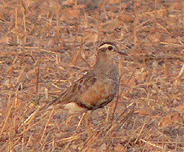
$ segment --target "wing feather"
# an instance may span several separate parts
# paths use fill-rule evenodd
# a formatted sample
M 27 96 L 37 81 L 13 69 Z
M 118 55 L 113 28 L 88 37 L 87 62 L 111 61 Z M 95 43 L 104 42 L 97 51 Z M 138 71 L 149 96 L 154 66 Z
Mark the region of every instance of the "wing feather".
M 72 85 L 57 98 L 47 105 L 46 105 L 41 109 L 44 110 L 42 109 L 47 109 L 49 106 L 61 103 L 66 104 L 64 103 L 69 103 L 69 102 L 77 100 L 80 94 L 84 93 L 84 92 L 94 85 L 97 79 L 96 74 L 93 70 L 88 71 L 83 77 L 82 77 L 76 81 L 75 81 L 73 85 Z

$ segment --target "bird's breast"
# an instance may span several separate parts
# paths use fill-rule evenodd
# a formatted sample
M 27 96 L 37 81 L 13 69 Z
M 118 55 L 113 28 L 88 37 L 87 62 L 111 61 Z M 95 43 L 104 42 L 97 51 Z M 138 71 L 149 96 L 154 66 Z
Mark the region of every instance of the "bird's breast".
M 90 88 L 83 93 L 80 98 L 80 102 L 84 104 L 90 110 L 100 108 L 104 106 L 109 103 L 109 102 L 113 100 L 113 99 L 116 95 L 118 90 L 118 81 L 116 81 L 112 79 L 107 79 L 106 77 L 106 79 L 98 81 Z

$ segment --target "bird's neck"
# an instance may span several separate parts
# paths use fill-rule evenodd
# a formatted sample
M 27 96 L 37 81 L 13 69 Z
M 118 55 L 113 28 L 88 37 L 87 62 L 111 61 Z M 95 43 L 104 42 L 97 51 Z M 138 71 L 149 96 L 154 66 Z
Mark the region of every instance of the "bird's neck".
M 104 52 L 100 52 L 102 53 L 98 53 L 97 57 L 97 61 L 96 62 L 95 67 L 98 67 L 107 63 L 107 60 L 111 60 L 107 57 L 107 54 Z M 113 61 L 109 62 L 111 63 Z
M 94 66 L 94 67 L 98 72 L 102 74 L 109 75 L 109 76 L 112 75 L 118 75 L 118 69 L 117 71 L 118 67 L 118 64 L 114 62 L 114 57 L 110 56 L 110 57 L 105 54 L 98 54 L 97 59 L 97 61 L 95 65 Z

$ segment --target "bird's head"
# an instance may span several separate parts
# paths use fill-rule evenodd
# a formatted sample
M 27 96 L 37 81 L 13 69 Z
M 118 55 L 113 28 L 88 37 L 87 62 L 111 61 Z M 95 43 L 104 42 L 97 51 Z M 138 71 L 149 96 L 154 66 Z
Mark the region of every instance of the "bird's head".
M 99 52 L 109 55 L 111 55 L 115 53 L 118 53 L 122 55 L 128 55 L 122 51 L 120 51 L 118 47 L 115 43 L 111 42 L 103 42 L 99 47 L 99 49 L 98 47 Z
M 117 53 L 121 55 L 128 55 L 124 52 L 119 50 L 118 46 L 114 43 L 112 42 L 104 42 L 99 46 L 98 51 L 98 56 L 100 59 L 101 60 L 108 60 L 114 58 L 117 54 Z

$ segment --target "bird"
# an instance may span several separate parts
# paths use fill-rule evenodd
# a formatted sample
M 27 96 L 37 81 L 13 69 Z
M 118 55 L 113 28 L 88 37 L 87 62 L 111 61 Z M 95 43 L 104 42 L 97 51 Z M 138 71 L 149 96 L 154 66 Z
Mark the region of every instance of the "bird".
M 124 52 L 119 50 L 118 46 L 113 42 L 104 42 L 99 45 L 97 53 L 96 62 L 93 67 L 86 72 L 87 73 L 77 80 L 69 87 L 57 98 L 47 105 L 42 108 L 42 109 L 46 109 L 52 105 L 52 106 L 58 104 L 62 106 L 60 107 L 66 110 L 70 112 L 68 113 L 83 113 L 89 110 L 93 111 L 97 109 L 102 108 L 112 101 L 115 97 L 118 91 L 119 87 L 119 81 L 118 64 L 116 61 L 117 54 L 124 55 L 128 55 Z

